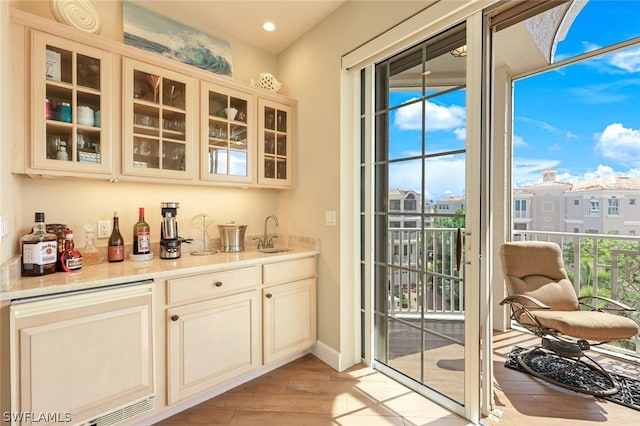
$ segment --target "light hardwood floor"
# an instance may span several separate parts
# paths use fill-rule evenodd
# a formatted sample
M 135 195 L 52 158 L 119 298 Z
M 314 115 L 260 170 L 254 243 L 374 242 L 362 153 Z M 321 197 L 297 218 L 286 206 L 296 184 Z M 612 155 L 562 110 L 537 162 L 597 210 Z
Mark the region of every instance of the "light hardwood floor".
M 312 355 L 308 355 L 230 391 L 158 423 L 164 426 L 213 425 L 232 425 L 236 426 L 255 425 L 342 425 L 346 426 L 363 425 L 369 426 L 386 425 L 437 425 L 450 426 L 467 425 L 466 421 L 374 370 L 361 364 L 341 373 L 337 372 Z M 600 399 L 552 386 L 526 374 L 504 367 L 505 358 L 514 345 L 529 346 L 538 343 L 538 338 L 515 331 L 494 335 L 494 388 L 496 408 L 503 412 L 500 418 L 484 418 L 483 423 L 498 426 L 558 425 L 579 426 L 606 423 L 613 426 L 634 426 L 640 423 L 640 412 Z M 610 370 L 634 377 L 640 377 L 640 366 L 614 361 L 604 360 Z

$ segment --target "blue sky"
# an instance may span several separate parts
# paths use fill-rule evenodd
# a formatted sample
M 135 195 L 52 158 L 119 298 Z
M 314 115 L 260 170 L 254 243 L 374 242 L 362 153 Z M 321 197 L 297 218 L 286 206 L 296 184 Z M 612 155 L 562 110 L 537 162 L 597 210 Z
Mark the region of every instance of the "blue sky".
M 514 185 L 519 186 L 541 181 L 540 171 L 546 167 L 557 168 L 559 180 L 573 182 L 608 175 L 622 175 L 640 177 L 640 45 L 580 63 L 515 82 L 514 123 Z M 557 45 L 555 62 L 560 60 L 640 36 L 640 1 L 634 0 L 615 1 L 609 0 L 592 0 L 587 3 L 575 20 L 565 39 Z
M 520 80 L 515 83 L 514 120 L 514 186 L 521 186 L 541 181 L 541 170 L 550 167 L 558 169 L 558 180 L 574 182 L 606 175 L 622 175 L 640 177 L 640 45 L 585 62 Z M 584 7 L 573 23 L 564 40 L 557 44 L 555 62 L 622 41 L 640 36 L 640 0 L 590 0 Z M 464 113 L 464 91 L 427 101 L 428 114 L 434 124 L 431 128 L 427 127 L 427 145 L 429 152 L 464 147 L 465 118 Z M 427 199 L 437 199 L 464 194 L 464 159 L 460 156 L 439 158 L 428 170 L 425 195 Z M 404 106 L 392 114 L 390 128 L 391 158 L 404 157 L 420 150 L 420 112 L 419 104 Z M 416 161 L 399 163 L 390 167 L 390 188 L 412 189 L 420 192 L 420 164 Z M 416 95 L 407 92 L 390 94 L 391 104 L 400 104 Z

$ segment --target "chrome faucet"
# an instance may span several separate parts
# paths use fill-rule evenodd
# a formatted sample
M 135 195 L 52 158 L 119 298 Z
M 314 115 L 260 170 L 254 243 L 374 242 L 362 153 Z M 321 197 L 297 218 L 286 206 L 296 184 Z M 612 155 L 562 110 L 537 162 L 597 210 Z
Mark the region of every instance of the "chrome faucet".
M 269 248 L 274 248 L 273 238 L 277 238 L 277 236 L 270 238 L 268 236 L 268 225 L 269 219 L 273 219 L 276 226 L 279 226 L 279 222 L 277 216 L 271 215 L 265 218 L 264 227 L 264 234 L 262 239 L 258 238 L 254 238 L 254 240 L 258 240 L 258 249 Z

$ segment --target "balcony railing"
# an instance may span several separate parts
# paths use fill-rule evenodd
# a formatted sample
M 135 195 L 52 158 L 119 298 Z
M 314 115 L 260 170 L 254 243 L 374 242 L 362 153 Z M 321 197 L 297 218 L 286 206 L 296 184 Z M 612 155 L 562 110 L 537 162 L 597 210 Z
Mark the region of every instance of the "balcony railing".
M 464 315 L 464 268 L 457 269 L 456 249 L 459 232 L 465 232 L 456 228 L 429 228 L 424 231 L 414 228 L 394 228 L 389 230 L 388 251 L 390 294 L 389 315 L 444 317 L 454 317 Z M 596 234 L 513 230 L 513 240 L 540 240 L 556 242 L 562 247 L 565 267 L 578 295 L 599 295 L 613 298 L 640 310 L 640 237 Z M 637 335 L 633 340 L 624 343 L 619 351 L 631 355 L 640 356 L 640 340 Z M 630 316 L 640 324 L 640 311 Z M 464 258 L 459 264 L 464 265 Z
M 461 316 L 464 312 L 464 268 L 457 268 L 456 249 L 458 234 L 458 228 L 429 228 L 423 233 L 418 228 L 393 228 L 389 230 L 388 248 L 390 269 L 389 278 L 391 299 L 389 305 L 390 315 L 426 315 Z M 460 230 L 462 236 L 464 230 Z

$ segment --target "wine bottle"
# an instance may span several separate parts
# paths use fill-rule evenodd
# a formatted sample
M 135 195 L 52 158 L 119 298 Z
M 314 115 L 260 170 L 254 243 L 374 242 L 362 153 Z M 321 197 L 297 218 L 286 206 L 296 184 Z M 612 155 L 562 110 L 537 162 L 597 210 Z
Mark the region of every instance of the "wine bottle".
M 22 247 L 21 274 L 24 276 L 38 276 L 56 272 L 57 252 L 57 236 L 46 231 L 44 213 L 38 211 L 35 215 L 35 222 L 31 233 L 24 236 L 21 240 Z
M 133 255 L 142 255 L 150 253 L 150 229 L 149 224 L 145 222 L 144 213 L 144 208 L 140 206 L 139 211 L 139 218 L 138 222 L 134 225 L 133 232 Z
M 119 219 L 117 213 L 118 212 L 114 212 L 112 233 L 111 234 L 108 241 L 108 262 L 120 262 L 124 260 L 124 241 L 122 236 L 119 230 Z

